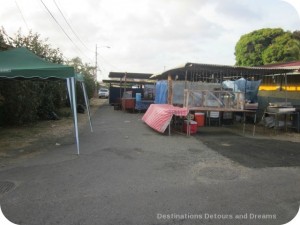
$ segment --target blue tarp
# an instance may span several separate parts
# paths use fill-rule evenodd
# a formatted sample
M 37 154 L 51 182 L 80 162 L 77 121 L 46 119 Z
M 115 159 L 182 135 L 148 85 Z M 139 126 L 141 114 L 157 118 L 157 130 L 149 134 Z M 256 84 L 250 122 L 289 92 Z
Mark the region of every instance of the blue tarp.
M 155 99 L 154 103 L 157 104 L 166 104 L 167 102 L 168 85 L 167 81 L 165 80 L 161 80 L 163 81 L 157 81 L 156 86 L 156 90 Z
M 260 86 L 261 80 L 255 81 L 249 81 L 243 78 L 240 78 L 240 79 L 233 81 L 225 81 L 222 83 L 223 87 L 228 88 L 232 88 L 233 90 L 233 91 L 237 92 L 239 91 L 245 93 L 245 99 L 251 102 L 257 102 L 257 98 L 259 86 Z

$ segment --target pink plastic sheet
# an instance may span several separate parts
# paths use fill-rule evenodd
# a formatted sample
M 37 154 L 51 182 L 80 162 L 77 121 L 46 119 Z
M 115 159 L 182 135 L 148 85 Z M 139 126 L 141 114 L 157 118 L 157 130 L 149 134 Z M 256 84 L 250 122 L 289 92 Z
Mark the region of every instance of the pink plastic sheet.
M 161 133 L 165 133 L 164 132 L 168 126 L 173 116 L 173 115 L 178 116 L 187 116 L 188 112 L 188 109 L 186 108 L 175 107 L 175 106 L 167 104 L 151 104 L 150 106 L 144 115 L 142 119 L 145 123 L 155 130 Z

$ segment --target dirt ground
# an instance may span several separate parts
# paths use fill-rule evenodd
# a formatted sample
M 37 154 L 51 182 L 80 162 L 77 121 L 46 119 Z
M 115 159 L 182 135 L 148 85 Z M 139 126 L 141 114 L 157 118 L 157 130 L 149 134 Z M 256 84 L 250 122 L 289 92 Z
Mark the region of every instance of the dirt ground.
M 260 124 L 255 125 L 255 134 L 253 137 L 253 125 L 251 124 L 246 124 L 245 133 L 246 136 L 250 136 L 254 138 L 271 139 L 284 141 L 299 142 L 300 142 L 300 133 L 290 130 L 286 131 L 282 130 L 275 130 L 272 128 L 266 128 Z M 241 124 L 236 124 L 231 126 L 227 126 L 227 128 L 231 130 L 232 132 L 239 133 L 239 135 L 242 131 L 241 128 Z
M 73 126 L 73 117 L 65 117 L 58 120 L 41 121 L 33 124 L 28 124 L 23 126 L 13 127 L 0 127 L 0 167 L 2 160 L 12 159 L 20 156 L 24 156 L 29 157 L 42 151 L 49 145 L 60 145 L 60 142 L 65 138 L 73 138 L 74 129 Z M 107 102 L 107 100 L 103 99 L 93 98 L 90 103 L 91 111 L 92 116 L 99 106 Z M 88 124 L 87 111 L 83 114 L 78 114 L 78 120 L 79 128 Z
M 73 141 L 73 121 L 71 116 L 67 118 L 62 118 L 59 120 L 41 121 L 37 123 L 18 127 L 0 127 L 0 167 L 1 165 L 1 161 L 26 155 L 28 157 L 43 151 L 50 145 L 60 145 L 63 140 L 71 142 Z M 270 139 L 295 142 L 300 142 L 300 133 L 293 132 L 275 131 L 272 129 L 266 129 L 262 126 L 258 124 L 255 130 L 256 130 L 254 138 Z M 107 99 L 101 99 L 95 98 L 91 100 L 91 114 L 93 115 L 96 110 L 102 105 L 107 103 Z M 83 114 L 78 114 L 79 128 L 88 125 L 87 113 Z M 241 124 L 235 124 L 226 126 L 227 129 L 234 133 L 241 133 Z M 245 135 L 251 137 L 252 133 L 253 125 L 247 123 L 246 127 L 246 131 Z

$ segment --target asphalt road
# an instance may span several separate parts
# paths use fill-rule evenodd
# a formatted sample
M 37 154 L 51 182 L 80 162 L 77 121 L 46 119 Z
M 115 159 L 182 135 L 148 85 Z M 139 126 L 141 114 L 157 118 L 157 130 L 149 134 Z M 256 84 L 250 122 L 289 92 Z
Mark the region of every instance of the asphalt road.
M 299 209 L 300 197 L 300 166 L 299 143 L 250 138 L 231 133 L 227 128 L 202 128 L 197 135 L 189 137 L 173 132 L 171 136 L 157 133 L 141 121 L 142 114 L 135 114 L 116 111 L 110 106 L 106 105 L 99 108 L 93 117 L 94 132 L 90 133 L 88 125 L 80 131 L 81 154 L 77 157 L 73 136 L 60 139 L 60 145 L 49 144 L 46 152 L 19 160 L 0 169 L 0 202 L 1 208 L 7 218 L 15 224 L 39 225 L 43 224 L 84 225 L 102 224 L 107 225 L 152 224 L 234 224 L 277 225 L 286 223 L 294 217 Z

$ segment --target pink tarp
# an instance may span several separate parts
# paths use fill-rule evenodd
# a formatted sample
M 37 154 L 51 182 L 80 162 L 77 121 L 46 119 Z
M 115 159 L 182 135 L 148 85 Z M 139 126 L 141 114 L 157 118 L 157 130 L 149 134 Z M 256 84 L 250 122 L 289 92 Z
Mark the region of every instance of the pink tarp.
M 171 120 L 173 115 L 180 116 L 187 116 L 188 112 L 188 109 L 186 108 L 175 107 L 175 106 L 167 104 L 151 104 L 150 106 L 144 115 L 142 119 L 144 122 L 152 128 L 159 132 L 163 133 L 165 131 L 169 124 Z

